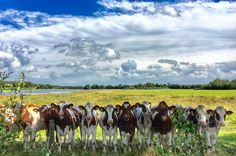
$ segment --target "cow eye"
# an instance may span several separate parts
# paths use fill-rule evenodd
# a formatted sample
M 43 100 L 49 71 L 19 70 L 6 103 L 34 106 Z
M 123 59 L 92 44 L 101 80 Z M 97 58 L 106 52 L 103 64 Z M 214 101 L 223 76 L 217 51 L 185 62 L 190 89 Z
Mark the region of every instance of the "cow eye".
M 197 113 L 196 118 L 199 119 L 199 115 Z

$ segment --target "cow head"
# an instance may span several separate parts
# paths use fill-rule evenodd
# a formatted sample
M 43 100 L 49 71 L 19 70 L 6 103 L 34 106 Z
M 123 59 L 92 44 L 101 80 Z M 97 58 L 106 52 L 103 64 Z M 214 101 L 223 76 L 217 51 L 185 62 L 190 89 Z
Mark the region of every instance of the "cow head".
M 147 114 L 151 112 L 151 102 L 145 101 L 143 101 L 141 105 L 142 111 L 144 114 Z
M 68 109 L 68 106 L 66 102 L 64 101 L 60 101 L 57 106 L 58 109 L 59 107 L 58 111 L 59 109 L 58 114 L 60 119 L 64 118 L 64 111 L 67 107 Z
M 97 111 L 95 110 L 99 109 L 99 106 L 97 105 L 93 106 L 93 104 L 89 103 L 88 103 L 84 106 L 79 106 L 80 109 L 84 111 L 84 114 L 87 120 L 91 120 L 93 116 L 94 110 Z
M 111 105 L 107 105 L 104 109 L 104 107 L 101 107 L 99 108 L 101 112 L 105 112 L 107 117 L 107 123 L 108 125 L 112 125 L 114 122 L 114 120 L 112 119 L 116 118 L 117 109 Z
M 221 106 L 219 106 L 215 109 L 214 113 L 215 119 L 217 123 L 221 126 L 225 126 L 225 121 L 226 115 L 230 115 L 234 112 L 230 111 L 228 111 L 223 107 Z
M 155 108 L 155 112 L 156 110 L 161 117 L 161 120 L 164 121 L 168 119 L 169 113 L 168 112 L 169 108 L 166 102 L 165 101 L 161 101 L 157 107 Z
M 196 110 L 195 113 L 198 124 L 200 127 L 206 127 L 206 122 L 208 118 L 208 116 L 206 108 L 202 105 L 198 105 L 195 110 Z
M 56 118 L 60 117 L 59 116 L 60 106 L 58 104 L 52 103 L 51 104 L 48 111 L 49 111 L 50 117 L 55 119 Z
M 133 112 L 133 108 L 136 106 L 131 106 L 131 105 L 128 101 L 126 102 L 125 102 L 121 105 L 123 106 L 117 105 L 116 106 L 116 107 L 119 111 L 119 117 L 121 117 L 124 121 L 128 121 L 132 118 L 135 117 Z

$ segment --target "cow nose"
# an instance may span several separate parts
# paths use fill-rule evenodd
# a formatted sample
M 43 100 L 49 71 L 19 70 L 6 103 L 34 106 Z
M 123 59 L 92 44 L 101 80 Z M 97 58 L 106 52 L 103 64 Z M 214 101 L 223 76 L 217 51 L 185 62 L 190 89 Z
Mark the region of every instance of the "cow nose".
M 91 120 L 92 118 L 92 116 L 87 116 L 87 120 Z
M 166 121 L 167 120 L 167 116 L 162 116 L 161 119 L 162 117 L 162 121 Z
M 59 113 L 59 117 L 62 118 L 64 117 L 64 114 L 61 110 Z
M 107 123 L 109 124 L 113 124 L 113 120 L 108 120 Z
M 199 121 L 200 126 L 206 127 L 206 122 L 203 121 Z

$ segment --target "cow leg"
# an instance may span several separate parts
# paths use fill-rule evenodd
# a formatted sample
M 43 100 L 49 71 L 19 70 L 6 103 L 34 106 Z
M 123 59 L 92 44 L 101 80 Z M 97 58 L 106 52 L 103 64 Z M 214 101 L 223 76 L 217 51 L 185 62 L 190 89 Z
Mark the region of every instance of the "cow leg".
M 92 145 L 93 151 L 95 151 L 96 139 L 96 126 L 92 131 Z
M 64 139 L 64 143 L 67 143 L 67 134 L 65 132 Z
M 61 149 L 62 139 L 60 132 L 60 128 L 58 126 L 56 127 L 57 131 L 58 145 L 58 149 L 59 153 L 61 153 Z
M 117 132 L 115 132 L 113 136 L 113 140 L 114 152 L 117 152 Z
M 106 140 L 106 133 L 104 129 L 102 133 L 103 133 L 103 152 L 106 152 L 107 141 Z
M 27 147 L 27 143 L 29 139 L 29 132 L 27 128 L 24 130 L 24 148 L 26 151 Z
M 126 140 L 125 136 L 125 132 L 121 132 L 121 135 L 122 145 L 124 148 L 124 152 L 126 152 L 127 143 Z
M 87 145 L 87 140 L 85 131 L 82 127 L 82 131 L 81 131 L 84 141 L 84 149 L 86 149 Z
M 80 127 L 80 132 L 81 142 L 83 142 L 83 131 L 82 133 L 83 130 L 81 125 Z
M 187 133 L 186 136 L 185 142 L 185 146 L 189 147 L 189 143 L 191 138 L 191 133 Z
M 212 152 L 216 153 L 215 152 L 215 143 L 216 145 L 217 134 L 212 134 L 211 138 Z
M 152 136 L 151 131 L 150 129 L 147 134 L 148 134 L 147 142 L 148 146 L 151 146 L 152 145 L 152 141 L 151 138 L 152 140 L 151 134 Z
M 133 146 L 134 138 L 134 134 L 130 134 L 129 139 L 129 152 L 131 152 L 131 147 Z
M 172 134 L 173 133 L 169 132 L 166 137 L 167 137 L 167 147 L 170 147 L 172 142 Z
M 34 129 L 32 129 L 31 132 L 31 143 L 33 148 L 37 148 L 35 146 L 35 144 L 36 130 Z
M 138 129 L 137 133 L 138 137 L 138 146 L 141 150 L 141 148 L 142 140 L 141 142 L 142 138 L 141 133 L 139 129 Z
M 49 132 L 47 128 L 46 130 L 46 138 L 47 144 L 47 148 L 49 148 L 49 141 L 50 143 L 49 136 Z
M 74 139 L 73 133 L 74 135 L 72 127 L 69 131 L 69 150 L 70 152 L 72 148 L 72 144 Z
M 205 132 L 205 142 L 206 148 L 206 152 L 208 155 L 211 151 L 211 146 L 212 148 L 211 143 L 211 138 L 210 133 L 207 129 Z

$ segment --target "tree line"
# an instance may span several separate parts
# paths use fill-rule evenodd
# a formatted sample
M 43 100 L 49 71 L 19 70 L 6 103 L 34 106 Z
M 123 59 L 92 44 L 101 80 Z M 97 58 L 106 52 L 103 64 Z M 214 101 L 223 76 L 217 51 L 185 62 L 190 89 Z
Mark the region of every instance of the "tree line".
M 83 86 L 65 86 L 46 84 L 35 84 L 31 82 L 27 81 L 24 82 L 24 88 L 27 89 L 215 89 L 213 90 L 220 89 L 236 89 L 236 79 L 231 81 L 229 80 L 216 79 L 207 84 L 173 84 L 169 83 L 165 84 L 154 83 L 150 83 L 140 84 L 142 83 L 130 85 L 124 84 L 126 85 L 121 84 L 117 85 L 105 85 L 91 84 L 93 85 L 87 84 Z M 8 88 L 10 84 L 11 85 L 17 84 L 17 82 L 11 81 L 4 81 L 5 85 L 5 88 Z

